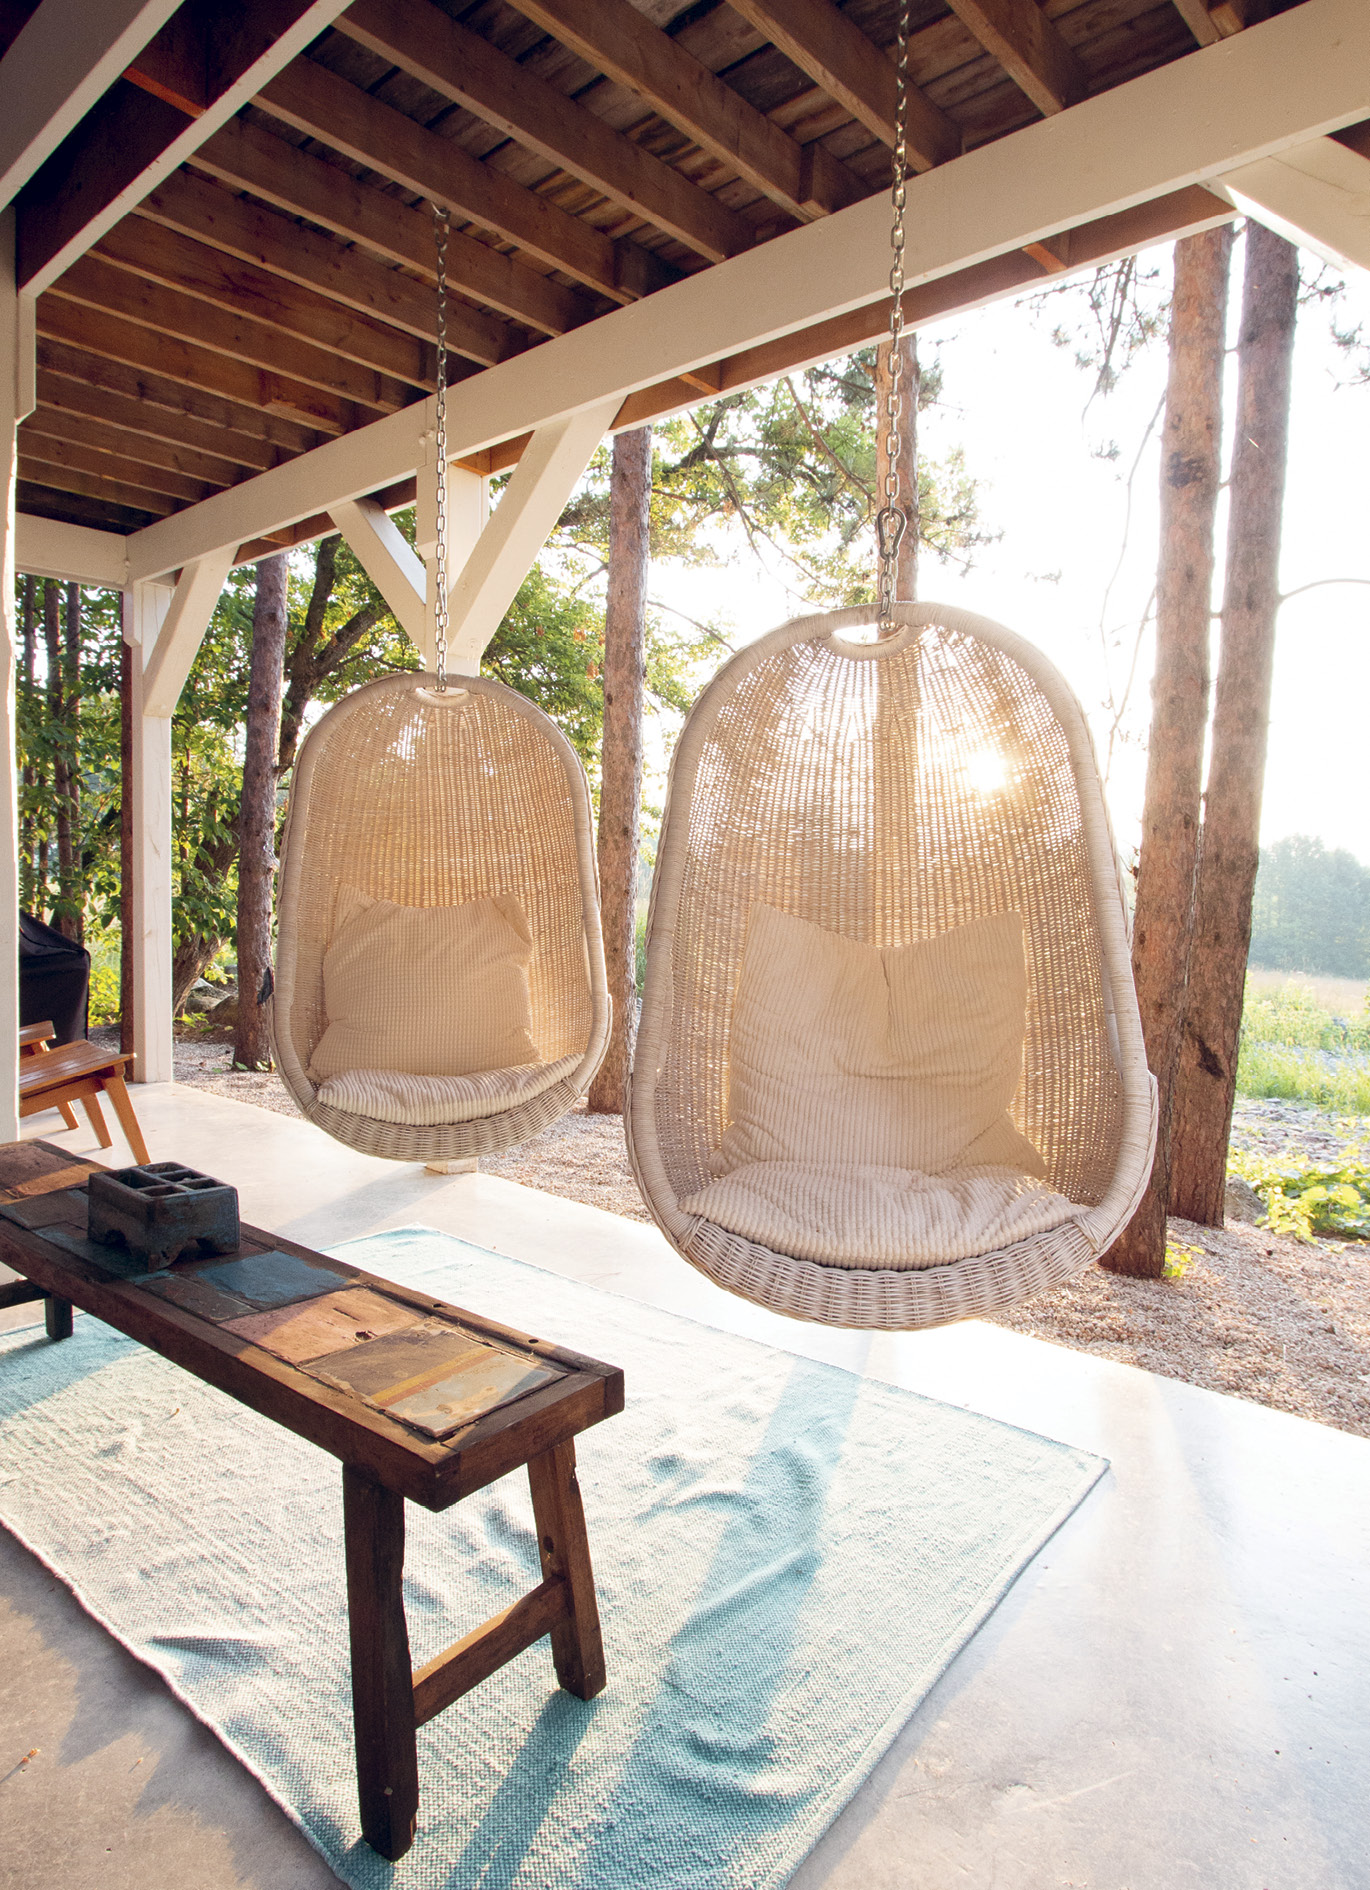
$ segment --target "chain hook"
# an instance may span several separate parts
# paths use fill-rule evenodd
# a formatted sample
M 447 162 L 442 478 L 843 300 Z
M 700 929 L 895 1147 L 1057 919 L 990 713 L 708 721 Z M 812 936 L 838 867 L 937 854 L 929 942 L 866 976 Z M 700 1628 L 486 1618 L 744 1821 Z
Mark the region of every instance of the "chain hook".
M 886 464 L 881 493 L 882 503 L 874 519 L 879 561 L 879 598 L 878 633 L 883 638 L 894 634 L 893 608 L 896 596 L 898 551 L 911 519 L 902 503 L 899 457 L 903 393 L 901 384 L 904 316 L 907 179 L 907 138 L 909 87 L 910 0 L 899 0 L 897 34 L 895 135 L 891 191 L 891 293 L 889 382 L 883 419 Z
M 437 296 L 437 324 L 435 430 L 436 489 L 435 528 L 436 541 L 433 573 L 436 692 L 447 693 L 446 671 L 448 626 L 447 531 L 447 248 L 451 215 L 445 206 L 434 202 Z

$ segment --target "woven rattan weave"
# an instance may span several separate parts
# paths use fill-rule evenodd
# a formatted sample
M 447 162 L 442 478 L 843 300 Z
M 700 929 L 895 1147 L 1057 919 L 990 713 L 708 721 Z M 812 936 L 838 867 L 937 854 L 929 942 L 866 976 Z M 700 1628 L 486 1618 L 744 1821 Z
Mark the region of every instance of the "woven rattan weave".
M 455 677 L 443 693 L 423 674 L 382 678 L 357 690 L 322 717 L 300 750 L 282 852 L 272 1035 L 281 1076 L 308 1118 L 353 1148 L 398 1160 L 442 1160 L 496 1153 L 530 1136 L 570 1108 L 592 1079 L 607 1045 L 610 1009 L 605 978 L 589 788 L 579 759 L 555 723 L 525 697 L 488 678 Z M 546 1089 L 472 1120 L 415 1126 L 379 1121 L 325 1104 L 306 1072 L 325 1025 L 323 960 L 342 888 L 408 906 L 454 906 L 504 893 L 517 897 L 530 923 L 534 944 L 529 976 L 534 1041 L 546 1067 L 573 1055 L 579 1059 L 569 1077 L 560 1071 Z
M 676 749 L 653 889 L 644 997 L 629 1109 L 630 1150 L 639 1185 L 660 1226 L 684 1257 L 724 1287 L 789 1315 L 848 1327 L 915 1328 L 996 1310 L 1080 1271 L 1106 1248 L 1133 1211 L 1149 1173 L 1155 1138 L 1154 1084 L 1147 1070 L 1132 979 L 1126 914 L 1114 848 L 1087 723 L 1067 684 L 1038 651 L 999 626 L 959 610 L 897 604 L 894 636 L 867 644 L 843 639 L 873 618 L 869 609 L 798 619 L 744 649 L 727 664 L 694 706 Z M 1021 914 L 1029 979 L 1024 1067 L 1013 1118 L 1045 1158 L 1050 1185 L 1075 1206 L 1063 1224 L 1008 1248 L 932 1265 L 912 1251 L 900 1267 L 832 1266 L 767 1250 L 679 1206 L 714 1176 L 727 1115 L 729 1023 L 749 912 L 756 900 L 871 945 L 909 945 L 998 912 Z

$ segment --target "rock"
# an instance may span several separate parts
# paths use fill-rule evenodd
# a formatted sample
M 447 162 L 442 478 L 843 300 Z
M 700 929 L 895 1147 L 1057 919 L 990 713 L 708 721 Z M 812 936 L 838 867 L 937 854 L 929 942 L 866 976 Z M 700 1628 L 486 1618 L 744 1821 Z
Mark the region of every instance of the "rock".
M 209 1012 L 210 1020 L 217 1029 L 235 1029 L 238 1019 L 238 998 L 236 992 L 220 999 Z
M 1226 1184 L 1224 1202 L 1224 1211 L 1226 1219 L 1253 1225 L 1262 1223 L 1266 1216 L 1266 1206 L 1259 1194 L 1245 1179 L 1235 1175 L 1229 1175 Z
M 214 985 L 203 979 L 199 979 L 191 988 L 184 1003 L 184 1010 L 186 1014 L 209 1013 L 221 1002 L 224 996 L 224 987 Z

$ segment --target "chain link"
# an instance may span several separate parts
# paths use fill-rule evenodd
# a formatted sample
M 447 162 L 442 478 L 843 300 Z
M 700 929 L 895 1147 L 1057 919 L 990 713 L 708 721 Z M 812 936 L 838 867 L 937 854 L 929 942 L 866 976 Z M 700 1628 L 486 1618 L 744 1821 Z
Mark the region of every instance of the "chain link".
M 910 0 L 899 0 L 897 35 L 895 137 L 891 194 L 891 267 L 889 281 L 891 294 L 889 380 L 883 418 L 885 453 L 885 470 L 875 526 L 880 567 L 878 631 L 884 637 L 896 630 L 892 615 L 896 595 L 898 551 L 910 522 L 908 513 L 901 503 L 900 430 L 903 402 L 902 388 L 905 273 L 905 224 L 907 197 L 907 133 L 909 82 Z
M 435 415 L 436 505 L 436 541 L 433 576 L 436 686 L 439 693 L 446 693 L 447 636 L 448 632 L 447 519 L 447 247 L 451 217 L 447 208 L 434 202 L 437 290 L 436 410 Z

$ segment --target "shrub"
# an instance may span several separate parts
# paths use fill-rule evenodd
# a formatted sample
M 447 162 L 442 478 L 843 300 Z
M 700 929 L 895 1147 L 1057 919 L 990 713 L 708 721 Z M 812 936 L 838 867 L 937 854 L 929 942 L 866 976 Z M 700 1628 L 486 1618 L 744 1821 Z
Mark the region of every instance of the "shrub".
M 1370 1239 L 1370 1163 L 1351 1155 L 1338 1166 L 1294 1168 L 1251 1150 L 1232 1153 L 1229 1168 L 1249 1182 L 1265 1203 L 1270 1230 L 1308 1241 L 1320 1233 Z
M 89 991 L 89 1021 L 92 1026 L 104 1025 L 118 1021 L 120 1013 L 120 978 L 117 966 L 94 964 L 90 972 Z

